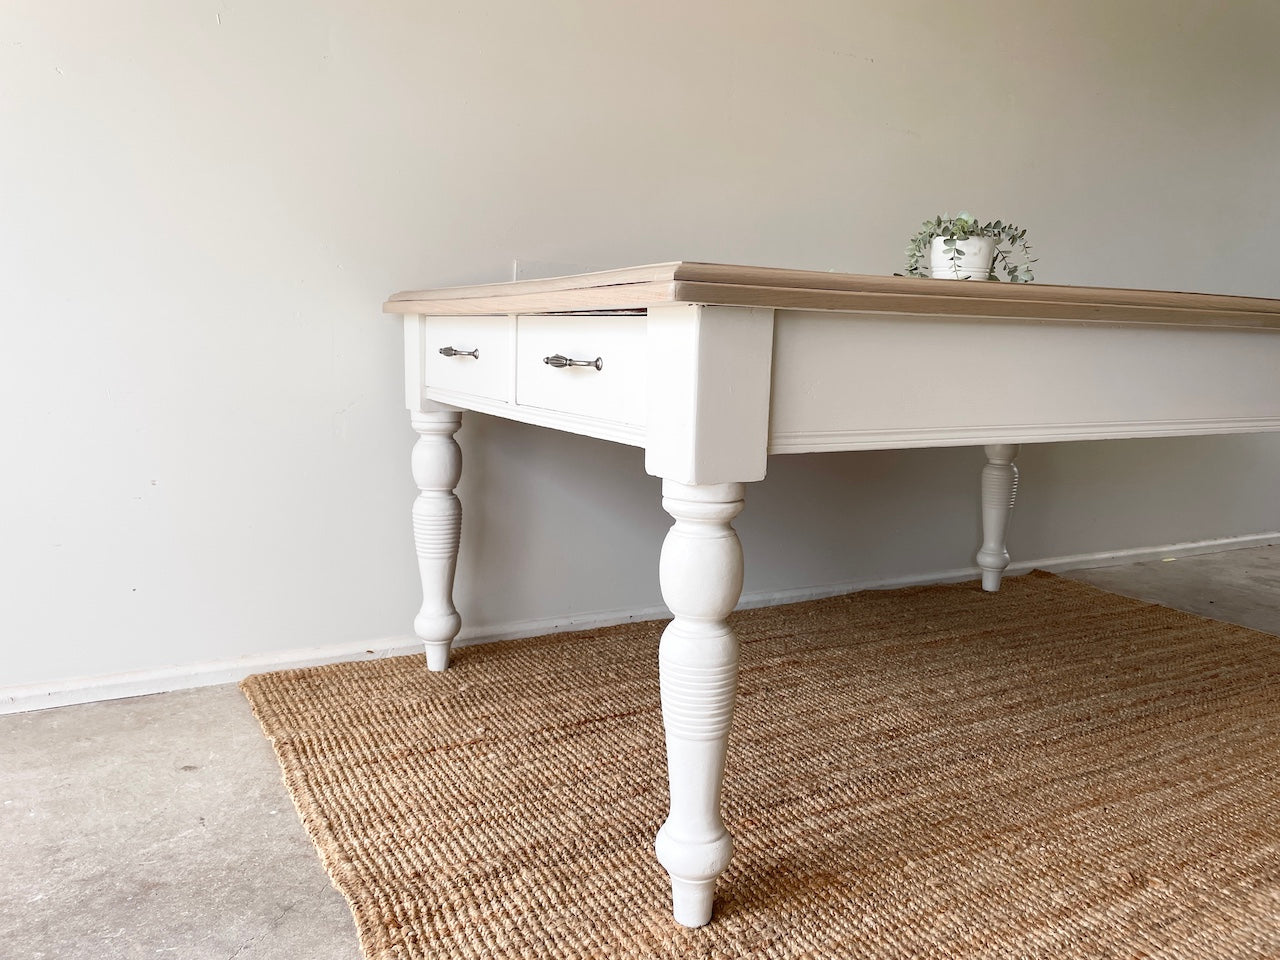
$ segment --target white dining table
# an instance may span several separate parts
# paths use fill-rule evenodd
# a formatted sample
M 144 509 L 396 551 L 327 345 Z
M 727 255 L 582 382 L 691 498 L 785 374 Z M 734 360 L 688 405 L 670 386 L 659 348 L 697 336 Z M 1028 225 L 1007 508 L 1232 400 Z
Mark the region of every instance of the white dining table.
M 687 262 L 672 262 L 566 277 L 396 293 L 383 308 L 403 318 L 406 403 L 418 438 L 412 452 L 412 472 L 420 491 L 411 511 L 424 598 L 414 624 L 431 671 L 445 670 L 461 622 L 452 600 L 462 510 L 455 492 L 463 465 L 454 435 L 466 410 L 644 448 L 646 472 L 662 479 L 662 506 L 674 520 L 658 558 L 662 595 L 673 617 L 662 636 L 658 664 L 670 789 L 669 815 L 656 834 L 656 855 L 670 876 L 674 920 L 691 927 L 710 921 L 717 879 L 730 861 L 733 844 L 720 815 L 725 756 L 737 684 L 738 643 L 726 619 L 740 598 L 744 559 L 732 521 L 743 509 L 747 485 L 764 478 L 769 456 L 811 452 L 973 445 L 986 449 L 980 485 L 984 539 L 976 557 L 985 590 L 996 591 L 1009 560 L 1004 537 L 1016 496 L 1018 447 L 1037 442 L 1280 431 L 1280 301 L 1209 294 L 875 276 Z

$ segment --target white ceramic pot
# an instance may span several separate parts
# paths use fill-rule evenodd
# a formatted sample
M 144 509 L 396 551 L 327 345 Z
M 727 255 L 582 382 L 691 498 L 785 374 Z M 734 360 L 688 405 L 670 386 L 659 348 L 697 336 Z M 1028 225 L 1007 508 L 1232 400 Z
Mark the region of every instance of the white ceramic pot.
M 985 280 L 989 278 L 995 253 L 995 239 L 991 237 L 974 237 L 964 240 L 957 241 L 956 248 L 964 253 L 953 265 L 949 248 L 944 245 L 944 239 L 939 237 L 932 239 L 930 247 L 930 268 L 932 277 L 942 279 L 976 279 Z

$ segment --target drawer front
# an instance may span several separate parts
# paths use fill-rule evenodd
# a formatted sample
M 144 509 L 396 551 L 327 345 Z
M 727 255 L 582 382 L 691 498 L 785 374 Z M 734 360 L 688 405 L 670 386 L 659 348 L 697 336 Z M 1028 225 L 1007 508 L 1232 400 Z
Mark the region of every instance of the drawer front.
M 591 317 L 518 317 L 516 377 L 516 400 L 519 404 L 634 425 L 644 424 L 646 411 L 646 318 L 642 316 L 599 316 Z M 600 370 L 592 366 L 555 367 L 544 360 L 557 355 L 575 360 L 600 361 Z
M 424 377 L 426 387 L 445 390 L 512 403 L 514 396 L 515 318 L 505 317 L 429 317 L 425 318 Z M 478 357 L 457 354 L 450 357 L 440 352 L 451 350 L 455 351 L 478 352 Z

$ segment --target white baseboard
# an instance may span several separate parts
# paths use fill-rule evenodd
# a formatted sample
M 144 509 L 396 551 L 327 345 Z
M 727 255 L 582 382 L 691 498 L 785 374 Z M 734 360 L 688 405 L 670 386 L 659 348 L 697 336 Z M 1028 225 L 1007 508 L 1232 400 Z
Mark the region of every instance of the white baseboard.
M 362 643 L 350 643 L 278 651 L 247 657 L 203 662 L 93 677 L 76 677 L 43 683 L 0 687 L 0 715 L 61 706 L 139 696 L 237 681 L 255 673 L 338 662 L 379 658 L 421 652 L 420 640 L 410 634 Z M 1006 575 L 1022 574 L 1036 568 L 1056 571 L 1180 557 L 1280 543 L 1280 531 L 1253 535 L 1012 562 Z M 593 628 L 670 616 L 665 606 L 657 605 L 626 610 L 599 611 L 558 618 L 533 619 L 462 630 L 456 646 Z M 981 575 L 976 565 L 883 578 L 871 578 L 776 591 L 759 591 L 743 594 L 739 610 L 833 596 L 868 589 L 880 589 L 975 579 Z
M 1280 531 L 1226 538 L 1189 542 L 1153 547 L 1134 548 L 1085 554 L 1067 555 L 1032 562 L 1012 562 L 1007 573 L 1016 574 L 1028 572 L 1033 569 L 1040 569 L 1054 572 L 1089 567 L 1096 567 L 1157 560 L 1173 559 L 1210 553 L 1280 544 Z
M 1280 531 L 1235 537 L 1044 558 L 1033 560 L 1012 562 L 1005 572 L 1008 577 L 1039 569 L 1055 572 L 1088 567 L 1097 567 L 1176 558 L 1248 548 L 1280 544 Z M 737 609 L 747 609 L 839 595 L 869 589 L 887 589 L 936 583 L 960 582 L 980 578 L 981 569 L 974 565 L 885 578 L 869 578 L 821 586 L 744 594 Z
M 289 668 L 400 655 L 421 650 L 421 642 L 411 635 L 363 643 L 350 643 L 276 651 L 247 657 L 207 661 L 91 677 L 76 677 L 43 683 L 0 687 L 0 715 L 52 707 L 125 698 L 239 681 L 252 674 Z

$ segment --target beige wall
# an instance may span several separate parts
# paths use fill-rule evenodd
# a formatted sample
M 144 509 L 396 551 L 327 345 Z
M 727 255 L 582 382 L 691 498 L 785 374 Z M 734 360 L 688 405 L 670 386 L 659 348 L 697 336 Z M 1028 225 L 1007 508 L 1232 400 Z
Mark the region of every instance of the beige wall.
M 904 240 L 927 214 L 961 209 L 1023 223 L 1038 245 L 1041 281 L 1280 295 L 1269 246 L 1279 215 L 1280 6 L 1256 2 L 925 3 L 765 2 L 236 2 L 9 0 L 0 14 L 0 395 L 5 423 L 0 492 L 0 686 L 177 666 L 178 681 L 210 661 L 404 637 L 418 599 L 409 527 L 408 426 L 399 402 L 397 325 L 378 310 L 393 289 L 508 278 L 513 259 L 592 268 L 683 258 L 879 273 L 900 269 Z M 471 628 L 658 604 L 655 555 L 667 522 L 637 451 L 472 416 L 464 430 L 466 527 L 457 597 Z M 976 450 L 944 450 L 775 458 L 740 522 L 753 593 L 965 567 L 977 545 Z M 1023 559 L 1280 530 L 1280 439 L 1241 437 L 1029 447 L 1010 548 Z

